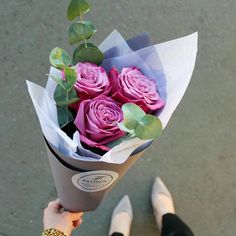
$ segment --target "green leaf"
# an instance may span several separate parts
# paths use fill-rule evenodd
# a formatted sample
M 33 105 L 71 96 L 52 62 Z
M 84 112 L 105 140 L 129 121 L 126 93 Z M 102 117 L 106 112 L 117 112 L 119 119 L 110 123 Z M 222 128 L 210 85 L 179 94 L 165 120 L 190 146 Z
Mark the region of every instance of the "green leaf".
M 65 67 L 64 71 L 65 73 L 66 81 L 68 86 L 67 87 L 68 89 L 66 90 L 71 90 L 73 87 L 77 79 L 77 75 L 75 69 L 71 67 Z
M 57 47 L 53 49 L 50 54 L 49 58 L 50 62 L 54 67 L 58 68 L 60 69 L 65 67 L 63 66 L 69 66 L 71 62 L 71 59 L 67 52 L 66 52 L 62 49 Z
M 162 125 L 160 120 L 155 116 L 148 114 L 147 114 L 138 106 L 134 104 L 130 103 L 127 103 L 122 106 L 122 110 L 124 114 L 124 119 L 123 123 L 118 123 L 118 127 L 122 130 L 129 133 L 132 136 L 136 135 L 135 136 L 143 140 L 154 139 L 158 138 L 161 135 L 162 131 Z
M 58 122 L 61 128 L 63 127 L 69 123 L 74 120 L 72 113 L 70 111 L 67 106 L 57 106 L 57 112 L 58 118 Z
M 90 5 L 84 0 L 71 0 L 71 1 L 68 7 L 67 12 L 67 18 L 72 21 L 72 19 L 73 21 L 76 17 L 81 16 L 90 10 Z
M 121 130 L 130 134 L 134 134 L 134 130 L 128 129 L 126 128 L 123 122 L 119 123 L 117 123 L 117 125 L 120 129 Z
M 61 69 L 65 67 L 65 66 L 69 66 L 70 65 L 72 60 L 71 59 L 67 52 L 60 48 L 57 47 L 53 49 L 50 54 L 49 58 L 51 65 L 57 68 Z
M 139 123 L 146 114 L 140 107 L 135 104 L 131 103 L 127 103 L 122 106 L 122 110 L 124 115 L 124 122 L 123 120 L 124 125 L 127 129 L 132 130 L 136 128 L 139 124 Z
M 74 84 L 75 83 L 77 79 L 77 75 L 75 69 L 71 67 L 65 67 L 64 69 L 66 80 L 65 82 L 62 78 L 60 78 L 56 77 L 52 75 L 48 74 L 47 75 L 53 79 L 57 84 L 61 86 L 64 90 L 69 91 L 73 88 Z
M 139 138 L 143 140 L 154 139 L 158 138 L 161 135 L 162 131 L 162 125 L 160 120 L 156 117 L 152 115 L 148 114 L 141 119 L 141 120 L 139 124 L 134 130 L 135 135 Z
M 85 21 L 81 22 L 73 23 L 70 27 L 68 32 L 69 34 L 69 43 L 72 44 L 77 43 L 81 41 L 86 39 L 86 40 L 92 37 L 96 31 L 96 29 L 94 25 L 89 21 Z
M 62 78 L 59 78 L 49 74 L 45 74 L 50 77 L 59 85 L 65 90 L 67 90 L 67 85 L 66 81 L 62 80 Z
M 64 90 L 61 86 L 57 86 L 55 91 L 54 94 L 54 99 L 55 101 L 57 106 L 65 106 L 76 102 L 80 100 L 79 99 L 76 92 L 74 88 L 73 88 L 69 91 Z
M 79 62 L 88 62 L 93 63 L 99 65 L 100 65 L 104 58 L 104 56 L 102 52 L 94 45 L 90 43 L 87 43 L 87 46 L 86 44 L 82 44 L 77 47 L 74 52 L 73 57 L 73 64 L 75 64 Z

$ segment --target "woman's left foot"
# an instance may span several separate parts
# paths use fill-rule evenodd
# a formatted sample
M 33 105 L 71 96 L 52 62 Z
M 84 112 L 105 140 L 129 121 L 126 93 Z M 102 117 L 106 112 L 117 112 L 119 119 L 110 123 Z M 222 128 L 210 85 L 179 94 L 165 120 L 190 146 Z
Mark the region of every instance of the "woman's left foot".
M 120 233 L 124 235 L 125 236 L 129 236 L 130 232 L 131 225 L 133 217 L 132 206 L 129 198 L 126 194 L 118 204 L 114 210 L 112 215 L 111 224 L 109 232 L 109 236 L 116 232 L 116 233 Z

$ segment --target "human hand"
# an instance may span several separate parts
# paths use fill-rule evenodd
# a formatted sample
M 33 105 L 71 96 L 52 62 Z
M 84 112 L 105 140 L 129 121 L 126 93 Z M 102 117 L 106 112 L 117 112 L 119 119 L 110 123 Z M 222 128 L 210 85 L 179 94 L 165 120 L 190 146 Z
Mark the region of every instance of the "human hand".
M 82 218 L 83 212 L 72 213 L 64 210 L 58 199 L 54 200 L 56 201 L 51 201 L 45 209 L 44 212 L 43 222 L 44 226 L 44 230 L 51 228 L 57 229 L 58 230 L 68 235 L 68 236 L 71 235 L 72 231 L 82 223 Z

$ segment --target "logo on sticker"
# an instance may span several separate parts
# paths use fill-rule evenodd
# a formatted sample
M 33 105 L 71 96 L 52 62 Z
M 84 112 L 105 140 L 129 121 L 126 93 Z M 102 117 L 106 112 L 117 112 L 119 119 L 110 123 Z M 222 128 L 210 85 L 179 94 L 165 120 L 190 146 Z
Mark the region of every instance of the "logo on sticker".
M 81 190 L 87 192 L 92 192 L 99 191 L 103 190 L 107 188 L 113 183 L 114 183 L 117 178 L 119 177 L 118 173 L 111 171 L 102 170 L 98 171 L 93 171 L 77 174 L 72 177 L 72 181 L 75 186 Z

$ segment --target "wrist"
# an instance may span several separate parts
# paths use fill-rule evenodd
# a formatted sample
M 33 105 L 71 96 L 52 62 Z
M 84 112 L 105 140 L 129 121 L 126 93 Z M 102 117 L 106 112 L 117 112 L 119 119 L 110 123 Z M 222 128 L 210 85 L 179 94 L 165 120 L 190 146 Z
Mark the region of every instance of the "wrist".
M 47 229 L 42 232 L 42 236 L 70 236 L 61 231 L 54 228 L 50 228 L 48 229 Z

